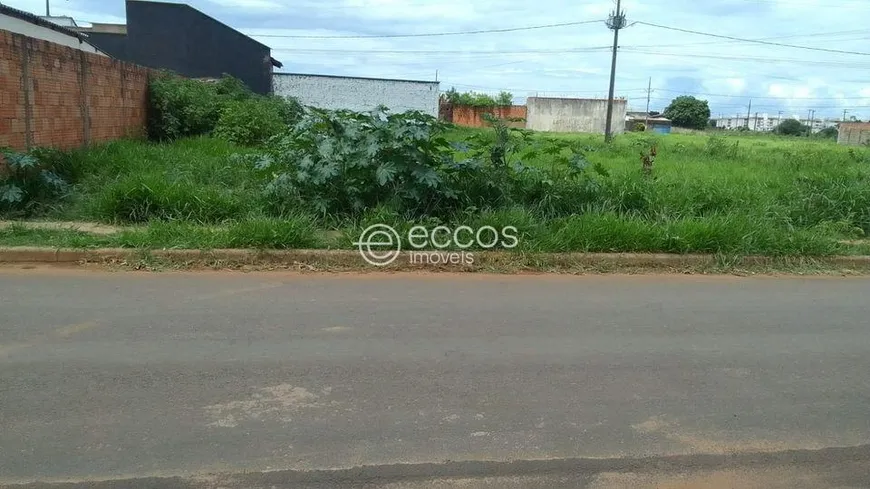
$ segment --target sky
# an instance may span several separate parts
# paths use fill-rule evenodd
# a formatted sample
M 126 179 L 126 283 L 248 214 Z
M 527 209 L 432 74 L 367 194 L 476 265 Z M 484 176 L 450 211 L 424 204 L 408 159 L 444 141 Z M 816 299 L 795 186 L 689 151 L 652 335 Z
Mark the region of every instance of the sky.
M 442 89 L 496 93 L 504 89 L 513 93 L 518 103 L 528 96 L 607 97 L 613 35 L 603 21 L 616 6 L 613 0 L 188 0 L 190 5 L 270 46 L 286 72 L 428 80 L 440 80 Z M 809 110 L 815 110 L 815 117 L 842 118 L 843 112 L 867 121 L 870 116 L 870 2 L 863 0 L 623 0 L 629 27 L 621 31 L 615 94 L 628 99 L 630 110 L 644 111 L 651 77 L 650 109 L 663 110 L 673 98 L 683 93 L 709 100 L 713 117 L 746 115 L 752 100 L 751 114 L 806 118 Z M 82 22 L 125 22 L 123 0 L 51 0 L 52 15 L 69 15 Z M 404 38 L 375 37 L 313 40 L 310 36 L 384 36 L 402 34 L 448 33 L 545 25 L 596 20 L 588 24 L 496 33 Z M 748 39 L 865 54 L 847 54 L 727 40 L 650 26 L 643 23 Z M 44 13 L 45 0 L 0 0 L 5 5 L 40 14 Z

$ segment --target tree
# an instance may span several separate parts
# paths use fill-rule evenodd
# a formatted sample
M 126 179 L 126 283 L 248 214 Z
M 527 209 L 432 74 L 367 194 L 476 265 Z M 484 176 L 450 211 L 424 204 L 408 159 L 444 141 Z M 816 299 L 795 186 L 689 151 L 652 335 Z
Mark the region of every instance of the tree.
M 701 130 L 705 128 L 711 115 L 711 112 L 707 101 L 698 99 L 692 96 L 681 96 L 674 99 L 664 112 L 665 117 L 672 120 L 674 126 Z
M 774 130 L 775 134 L 791 136 L 798 136 L 808 134 L 809 130 L 808 126 L 795 119 L 786 119 L 779 124 Z
M 839 130 L 835 127 L 829 127 L 822 130 L 815 136 L 822 139 L 837 139 L 839 135 Z
M 494 97 L 488 94 L 471 91 L 462 93 L 457 91 L 454 87 L 450 89 L 441 96 L 453 105 L 460 105 L 476 107 L 494 107 L 500 105 L 512 105 L 513 101 L 513 94 L 504 90 Z
M 501 91 L 496 98 L 496 103 L 499 105 L 504 106 L 513 105 L 513 93 L 505 91 Z

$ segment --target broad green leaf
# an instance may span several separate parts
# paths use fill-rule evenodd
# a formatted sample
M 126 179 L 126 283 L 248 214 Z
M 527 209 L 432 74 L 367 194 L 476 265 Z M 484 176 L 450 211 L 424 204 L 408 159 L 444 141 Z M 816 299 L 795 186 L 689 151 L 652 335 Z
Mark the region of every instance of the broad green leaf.
M 385 162 L 378 166 L 376 170 L 376 177 L 380 185 L 383 186 L 392 181 L 397 173 L 397 168 L 393 163 L 389 162 Z
M 7 184 L 0 187 L 0 202 L 6 202 L 14 204 L 22 202 L 24 200 L 25 194 L 23 190 L 17 186 L 13 184 Z
M 271 167 L 273 163 L 272 158 L 267 155 L 260 155 L 255 162 L 254 167 L 257 170 L 265 170 Z
M 65 189 L 68 185 L 68 183 L 54 173 L 48 170 L 44 170 L 40 173 L 43 180 L 48 186 L 52 187 L 57 190 L 61 190 Z

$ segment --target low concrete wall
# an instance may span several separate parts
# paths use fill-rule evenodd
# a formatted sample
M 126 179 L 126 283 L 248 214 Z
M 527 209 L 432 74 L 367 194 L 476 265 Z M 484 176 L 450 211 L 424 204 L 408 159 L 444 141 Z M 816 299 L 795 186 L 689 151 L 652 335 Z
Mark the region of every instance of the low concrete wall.
M 607 99 L 577 99 L 530 97 L 527 100 L 527 119 L 526 128 L 537 131 L 562 132 L 605 133 L 607 105 Z M 613 134 L 620 134 L 624 132 L 627 106 L 626 100 L 617 98 L 614 102 L 613 114 L 611 119 Z
M 360 112 L 372 111 L 380 105 L 386 106 L 393 114 L 409 111 L 420 111 L 438 118 L 439 102 L 439 82 L 366 78 L 320 75 L 276 73 L 273 76 L 273 94 L 280 96 L 297 98 L 302 104 L 329 110 L 350 110 Z
M 845 145 L 855 145 L 870 144 L 870 123 L 841 123 L 838 133 L 838 143 Z
M 484 114 L 490 114 L 500 119 L 516 119 L 508 123 L 509 127 L 521 128 L 525 128 L 525 121 L 527 114 L 527 110 L 526 106 L 508 106 L 486 107 L 476 107 L 460 105 L 455 105 L 446 110 L 442 110 L 442 114 L 450 114 L 447 120 L 457 125 L 468 127 L 488 127 L 489 125 L 483 118 Z

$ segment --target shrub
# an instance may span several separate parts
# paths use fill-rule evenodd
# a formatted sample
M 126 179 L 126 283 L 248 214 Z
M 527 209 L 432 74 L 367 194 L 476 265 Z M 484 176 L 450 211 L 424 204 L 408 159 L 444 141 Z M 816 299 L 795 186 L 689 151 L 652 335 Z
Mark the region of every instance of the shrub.
M 820 139 L 831 139 L 835 140 L 838 139 L 839 133 L 838 128 L 834 127 L 829 127 L 823 129 L 819 132 L 813 136 Z
M 795 119 L 787 119 L 778 124 L 774 130 L 775 134 L 791 136 L 796 136 L 808 134 L 810 130 L 809 126 L 803 124 L 799 121 Z
M 55 200 L 66 196 L 69 188 L 68 182 L 56 174 L 53 167 L 49 164 L 43 164 L 34 154 L 19 153 L 8 149 L 0 148 L 0 212 L 15 212 L 30 215 L 36 213 L 39 209 Z
M 214 132 L 215 136 L 233 143 L 245 146 L 254 146 L 262 144 L 272 137 L 277 135 L 287 128 L 282 111 L 283 100 L 263 97 L 258 97 L 237 101 L 232 101 L 223 107 Z
M 151 79 L 149 83 L 149 98 L 148 131 L 149 138 L 160 141 L 174 140 L 183 137 L 208 134 L 213 131 L 220 117 L 222 109 L 228 102 L 246 100 L 254 95 L 239 81 L 227 76 L 215 83 L 183 78 L 165 72 Z
M 391 201 L 403 208 L 431 208 L 449 196 L 444 191 L 444 179 L 439 170 L 452 159 L 452 152 L 443 136 L 444 125 L 432 117 L 419 112 L 407 112 L 403 114 L 389 114 L 383 109 L 368 114 L 308 109 L 302 121 L 270 146 L 268 155 L 257 163 L 257 167 L 266 177 L 265 194 L 281 202 L 281 207 L 306 208 L 317 214 L 347 215 Z
M 241 200 L 218 188 L 200 185 L 184 180 L 172 182 L 166 179 L 164 175 L 146 175 L 130 176 L 114 183 L 103 189 L 96 197 L 92 205 L 91 215 L 105 221 L 140 223 L 154 219 L 159 220 L 186 220 L 204 223 L 212 223 L 238 217 L 246 210 Z

